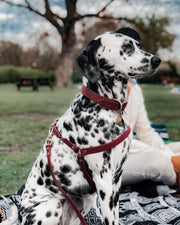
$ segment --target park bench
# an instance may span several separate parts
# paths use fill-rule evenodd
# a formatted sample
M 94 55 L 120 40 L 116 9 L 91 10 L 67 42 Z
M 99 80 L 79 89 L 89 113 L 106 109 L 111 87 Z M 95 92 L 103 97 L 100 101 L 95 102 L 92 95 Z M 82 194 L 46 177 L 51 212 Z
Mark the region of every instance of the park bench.
M 51 89 L 52 90 L 53 90 L 54 84 L 53 82 L 46 78 L 33 79 L 31 78 L 23 78 L 19 80 L 16 85 L 17 87 L 17 91 L 20 91 L 21 87 L 27 87 L 31 86 L 33 90 L 34 91 L 38 91 L 38 87 L 40 86 L 44 86 L 45 85 L 50 87 Z

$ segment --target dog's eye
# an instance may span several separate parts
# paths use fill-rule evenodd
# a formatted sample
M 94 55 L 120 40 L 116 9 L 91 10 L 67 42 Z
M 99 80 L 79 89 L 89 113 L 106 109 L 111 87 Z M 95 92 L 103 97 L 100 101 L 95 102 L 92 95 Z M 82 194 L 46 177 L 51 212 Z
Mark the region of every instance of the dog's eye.
M 139 49 L 141 46 L 140 42 L 136 42 L 136 45 Z

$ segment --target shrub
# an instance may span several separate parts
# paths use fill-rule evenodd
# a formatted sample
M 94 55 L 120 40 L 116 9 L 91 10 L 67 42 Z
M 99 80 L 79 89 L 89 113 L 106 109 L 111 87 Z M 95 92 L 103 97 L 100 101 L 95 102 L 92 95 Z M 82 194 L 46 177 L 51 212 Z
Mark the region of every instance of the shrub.
M 81 83 L 82 81 L 82 74 L 80 73 L 73 73 L 71 78 L 73 83 Z
M 24 67 L 6 66 L 0 66 L 0 83 L 14 83 L 24 78 L 24 79 L 28 78 L 35 79 L 42 79 L 47 78 L 51 81 L 54 81 L 55 79 L 55 72 L 53 71 L 46 71 L 46 72 L 41 70 L 29 68 Z

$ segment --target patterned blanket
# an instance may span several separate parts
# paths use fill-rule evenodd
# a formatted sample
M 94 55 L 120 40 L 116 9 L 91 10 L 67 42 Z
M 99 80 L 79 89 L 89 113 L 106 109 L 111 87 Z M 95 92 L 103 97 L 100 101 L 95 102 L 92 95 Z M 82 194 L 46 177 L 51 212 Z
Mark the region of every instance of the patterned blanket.
M 122 225 L 154 225 L 159 224 L 164 225 L 169 224 L 176 225 L 180 225 L 180 198 L 174 197 L 172 195 L 164 196 L 159 196 L 152 198 L 148 198 L 141 195 L 138 192 L 132 191 L 131 187 L 124 189 L 121 193 L 119 197 L 119 217 L 120 215 L 119 224 Z M 98 212 L 99 209 L 98 204 L 98 198 L 93 207 L 90 211 L 85 218 L 88 225 L 103 225 L 103 222 L 101 222 L 101 216 Z
M 180 198 L 172 196 L 170 193 L 166 196 L 157 196 L 157 194 L 153 194 L 157 197 L 148 197 L 147 198 L 148 194 L 144 192 L 145 196 L 136 191 L 135 192 L 135 187 L 132 186 L 122 189 L 119 198 L 119 217 L 120 215 L 119 224 L 122 225 L 154 225 L 158 224 L 165 225 L 169 224 L 176 225 L 180 225 Z M 13 195 L 7 196 L 4 198 L 0 198 L 0 224 L 3 220 L 4 222 L 4 218 L 10 218 L 12 209 L 15 205 L 17 207 L 20 200 L 20 193 L 18 193 Z M 103 225 L 101 218 L 99 203 L 97 196 L 95 198 L 94 204 L 89 213 L 85 217 L 88 225 Z M 17 221 L 13 221 L 11 225 L 20 225 Z

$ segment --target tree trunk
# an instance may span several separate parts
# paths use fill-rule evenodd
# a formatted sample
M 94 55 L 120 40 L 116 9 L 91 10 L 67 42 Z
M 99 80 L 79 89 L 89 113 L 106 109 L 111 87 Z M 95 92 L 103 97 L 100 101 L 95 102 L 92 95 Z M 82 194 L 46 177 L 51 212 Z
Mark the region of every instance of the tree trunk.
M 73 47 L 74 46 L 63 45 L 61 55 L 60 53 L 59 62 L 56 71 L 56 86 L 61 87 L 67 87 L 71 85 L 71 77 L 73 65 L 74 60 Z

